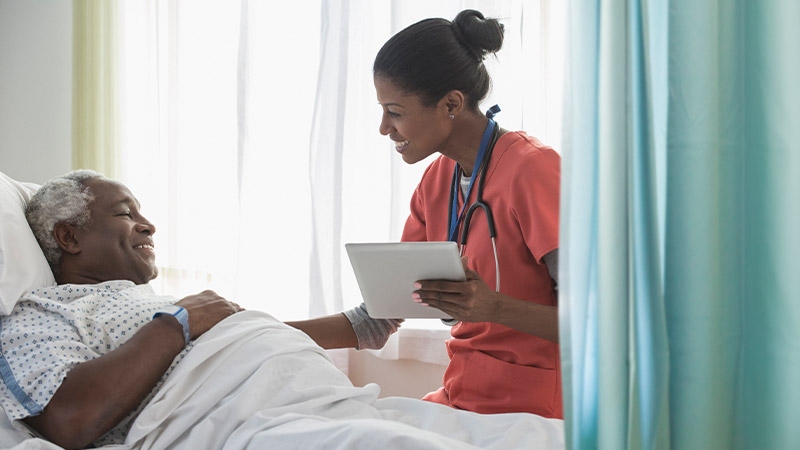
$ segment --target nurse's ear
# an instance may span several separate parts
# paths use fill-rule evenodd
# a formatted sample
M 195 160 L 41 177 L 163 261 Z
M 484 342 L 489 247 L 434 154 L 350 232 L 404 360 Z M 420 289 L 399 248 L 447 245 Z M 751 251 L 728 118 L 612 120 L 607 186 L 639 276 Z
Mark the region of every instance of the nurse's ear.
M 465 105 L 465 95 L 459 90 L 451 90 L 439 102 L 448 116 L 454 116 L 451 118 L 456 118 L 464 111 Z
M 80 245 L 77 238 L 76 229 L 74 226 L 63 222 L 60 222 L 54 225 L 53 236 L 63 252 L 74 255 L 80 253 Z

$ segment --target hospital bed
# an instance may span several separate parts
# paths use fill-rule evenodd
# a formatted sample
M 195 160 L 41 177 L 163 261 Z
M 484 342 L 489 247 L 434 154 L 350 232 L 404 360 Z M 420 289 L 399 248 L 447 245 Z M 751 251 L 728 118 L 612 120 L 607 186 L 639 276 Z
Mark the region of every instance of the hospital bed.
M 380 397 L 380 388 L 373 384 L 356 388 L 331 362 L 326 353 L 301 332 L 285 325 L 264 312 L 246 311 L 225 319 L 199 339 L 134 422 L 125 445 L 106 448 L 167 449 L 240 449 L 251 448 L 346 449 L 359 448 L 406 449 L 564 449 L 563 421 L 524 413 L 484 415 L 458 410 L 417 399 L 398 397 Z M 14 180 L 0 172 L 0 314 L 8 314 L 21 294 L 33 288 L 55 284 L 53 276 L 24 218 L 24 205 L 39 186 Z M 10 422 L 5 413 L 0 415 L 0 448 L 17 450 L 60 449 L 54 445 L 37 437 L 19 421 Z

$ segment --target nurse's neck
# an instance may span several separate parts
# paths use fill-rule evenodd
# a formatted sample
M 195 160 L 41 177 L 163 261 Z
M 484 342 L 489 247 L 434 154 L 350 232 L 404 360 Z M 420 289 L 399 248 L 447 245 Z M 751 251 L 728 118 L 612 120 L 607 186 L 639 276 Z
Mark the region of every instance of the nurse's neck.
M 477 112 L 469 113 L 464 112 L 454 118 L 449 142 L 447 144 L 447 150 L 439 152 L 457 162 L 461 168 L 463 175 L 471 176 L 476 162 L 481 142 L 488 120 L 486 116 Z

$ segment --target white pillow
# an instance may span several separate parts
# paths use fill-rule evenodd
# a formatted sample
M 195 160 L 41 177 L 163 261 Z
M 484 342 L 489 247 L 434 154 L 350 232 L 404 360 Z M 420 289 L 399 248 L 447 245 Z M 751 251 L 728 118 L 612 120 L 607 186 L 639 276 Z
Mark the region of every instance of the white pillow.
M 55 284 L 54 276 L 25 218 L 24 211 L 28 202 L 39 186 L 32 183 L 21 183 L 0 172 L 0 315 L 6 315 L 10 312 L 21 295 L 32 289 Z

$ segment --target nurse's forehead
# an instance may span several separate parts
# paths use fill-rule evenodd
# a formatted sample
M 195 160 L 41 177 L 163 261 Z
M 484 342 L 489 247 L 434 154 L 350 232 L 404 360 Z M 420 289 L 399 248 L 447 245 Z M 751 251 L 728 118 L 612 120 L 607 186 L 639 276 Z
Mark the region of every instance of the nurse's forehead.
M 378 103 L 384 106 L 397 106 L 401 107 L 410 106 L 421 101 L 419 95 L 404 90 L 388 79 L 381 77 L 376 77 L 375 80 L 376 94 L 378 101 Z

